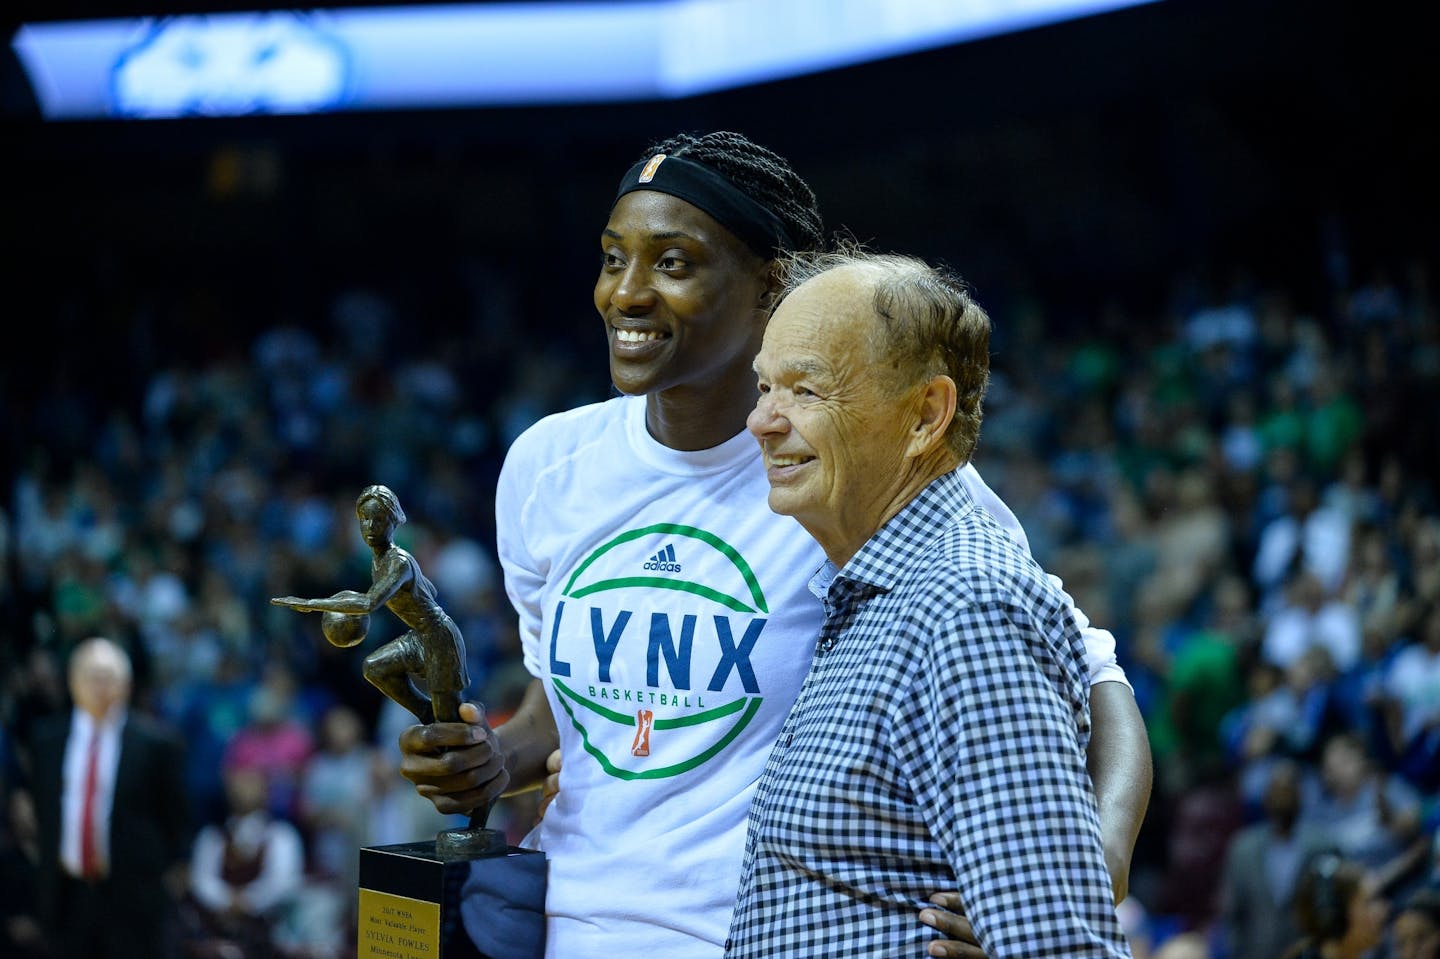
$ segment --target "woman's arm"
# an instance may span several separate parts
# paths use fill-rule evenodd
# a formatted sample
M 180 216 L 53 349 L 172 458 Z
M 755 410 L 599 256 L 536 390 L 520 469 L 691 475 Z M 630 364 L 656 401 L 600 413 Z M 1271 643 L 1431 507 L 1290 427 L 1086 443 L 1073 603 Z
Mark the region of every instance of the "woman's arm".
M 1101 682 L 1092 686 L 1090 700 L 1092 729 L 1087 755 L 1087 766 L 1096 796 L 1106 860 L 1117 904 L 1128 895 L 1129 871 L 1134 848 L 1148 805 L 1153 779 L 1152 759 L 1144 722 L 1130 688 L 1123 682 Z

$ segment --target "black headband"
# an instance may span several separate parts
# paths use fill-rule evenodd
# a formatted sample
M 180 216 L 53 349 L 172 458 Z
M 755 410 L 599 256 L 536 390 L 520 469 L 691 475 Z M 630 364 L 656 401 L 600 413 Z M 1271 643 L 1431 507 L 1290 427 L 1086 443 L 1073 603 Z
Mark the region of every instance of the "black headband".
M 790 236 L 779 219 L 773 212 L 744 193 L 728 180 L 708 167 L 679 157 L 658 154 L 635 164 L 622 178 L 615 199 L 637 190 L 650 190 L 671 195 L 690 203 L 705 212 L 730 231 L 763 259 L 772 259 L 780 252 L 793 248 Z

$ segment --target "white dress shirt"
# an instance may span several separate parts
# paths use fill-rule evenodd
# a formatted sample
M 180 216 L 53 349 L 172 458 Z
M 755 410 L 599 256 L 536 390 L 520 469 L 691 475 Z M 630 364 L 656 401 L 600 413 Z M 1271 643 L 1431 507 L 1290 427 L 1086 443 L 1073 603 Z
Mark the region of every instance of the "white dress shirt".
M 81 840 L 88 757 L 91 740 L 97 728 L 97 722 L 86 712 L 76 709 L 73 713 L 63 766 L 62 821 L 60 860 L 63 868 L 74 877 L 82 876 Z M 110 860 L 110 823 L 121 742 L 121 733 L 127 713 L 122 709 L 114 712 L 98 725 L 100 740 L 96 771 L 96 795 L 93 808 L 94 832 L 100 872 L 107 873 Z

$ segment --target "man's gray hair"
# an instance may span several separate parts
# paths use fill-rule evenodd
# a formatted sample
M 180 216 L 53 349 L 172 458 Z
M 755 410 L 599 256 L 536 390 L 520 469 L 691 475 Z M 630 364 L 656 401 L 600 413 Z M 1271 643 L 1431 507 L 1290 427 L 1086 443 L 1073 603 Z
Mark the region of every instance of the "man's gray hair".
M 957 410 L 945 438 L 962 463 L 970 459 L 978 439 L 982 415 L 982 401 L 988 385 L 990 318 L 972 297 L 968 285 L 947 266 L 930 264 L 915 256 L 871 251 L 855 241 L 844 241 L 831 252 L 792 255 L 780 260 L 782 288 L 781 299 L 806 281 L 838 268 L 858 268 L 873 278 L 873 308 L 882 334 L 874 349 L 881 366 L 890 371 L 895 388 L 904 389 L 941 374 L 950 376 L 957 388 Z

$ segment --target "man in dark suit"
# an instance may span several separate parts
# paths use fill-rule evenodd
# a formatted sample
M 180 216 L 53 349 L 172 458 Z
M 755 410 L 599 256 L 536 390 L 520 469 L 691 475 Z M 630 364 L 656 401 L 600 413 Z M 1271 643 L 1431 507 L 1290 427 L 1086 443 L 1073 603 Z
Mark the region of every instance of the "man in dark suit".
M 131 662 L 122 647 L 107 638 L 84 639 L 72 652 L 68 676 L 73 708 L 69 715 L 37 723 L 30 749 L 30 783 L 39 852 L 37 895 L 39 915 L 54 948 L 63 959 L 153 959 L 164 956 L 165 932 L 175 908 L 168 882 L 178 883 L 192 835 L 182 779 L 183 747 L 177 735 L 155 721 L 128 709 L 132 681 Z
M 1284 758 L 1275 762 L 1263 796 L 1264 819 L 1237 832 L 1229 843 L 1220 886 L 1221 901 L 1220 932 L 1233 959 L 1271 959 L 1280 955 L 1300 936 L 1291 907 L 1304 863 L 1321 848 L 1316 839 L 1298 828 L 1304 770 L 1299 763 Z

